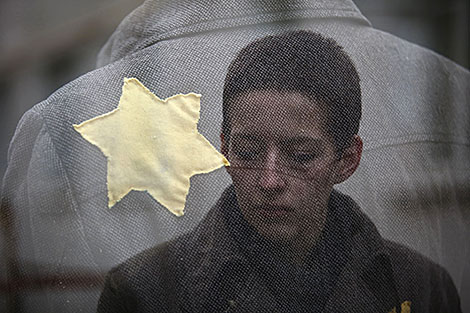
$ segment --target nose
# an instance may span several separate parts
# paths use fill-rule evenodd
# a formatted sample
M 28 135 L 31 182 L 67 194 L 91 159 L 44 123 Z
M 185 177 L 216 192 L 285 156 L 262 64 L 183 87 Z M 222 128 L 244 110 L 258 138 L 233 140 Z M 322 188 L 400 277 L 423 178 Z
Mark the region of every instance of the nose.
M 259 186 L 263 189 L 269 191 L 274 191 L 282 189 L 286 184 L 284 175 L 279 171 L 279 167 L 278 162 L 279 154 L 275 151 L 269 151 L 266 155 L 266 159 L 263 167 L 261 170 L 259 178 Z

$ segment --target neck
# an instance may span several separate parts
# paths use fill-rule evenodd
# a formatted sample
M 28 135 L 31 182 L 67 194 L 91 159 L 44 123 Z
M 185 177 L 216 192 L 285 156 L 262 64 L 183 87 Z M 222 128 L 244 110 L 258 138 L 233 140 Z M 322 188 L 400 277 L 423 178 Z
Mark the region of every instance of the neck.
M 297 266 L 305 265 L 306 261 L 321 239 L 326 222 L 326 211 L 321 217 L 314 229 L 312 229 L 301 234 L 288 242 L 278 242 L 268 241 L 270 250 L 274 257 Z

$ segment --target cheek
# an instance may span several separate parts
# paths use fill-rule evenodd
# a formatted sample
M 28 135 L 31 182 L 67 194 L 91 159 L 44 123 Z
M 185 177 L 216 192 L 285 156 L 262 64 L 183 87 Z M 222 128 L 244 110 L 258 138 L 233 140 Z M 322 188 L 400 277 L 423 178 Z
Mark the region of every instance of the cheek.
M 237 195 L 238 201 L 244 203 L 252 197 L 253 193 L 253 188 L 252 179 L 250 179 L 245 175 L 241 173 L 237 170 L 231 170 L 227 169 L 228 172 L 232 179 L 235 190 Z
M 322 180 L 318 179 L 310 182 L 305 182 L 302 184 L 297 184 L 296 188 L 294 188 L 291 197 L 293 204 L 297 209 L 293 224 L 294 223 L 301 229 L 312 230 L 316 235 L 316 230 L 321 230 L 326 217 L 328 202 L 331 190 Z
M 332 189 L 332 185 L 329 177 L 323 176 L 319 176 L 314 179 L 308 181 L 302 180 L 293 181 L 291 185 L 290 192 L 290 197 L 293 202 L 297 202 L 298 206 L 306 207 L 307 212 L 308 211 L 317 207 L 324 205 L 326 200 L 328 199 Z

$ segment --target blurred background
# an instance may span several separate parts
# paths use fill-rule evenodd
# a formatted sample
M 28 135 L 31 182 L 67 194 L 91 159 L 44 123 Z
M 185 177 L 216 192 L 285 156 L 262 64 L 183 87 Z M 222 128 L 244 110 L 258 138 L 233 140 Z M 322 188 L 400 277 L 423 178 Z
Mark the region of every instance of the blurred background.
M 0 9 L 0 177 L 2 177 L 6 168 L 8 144 L 23 113 L 37 103 L 45 99 L 53 92 L 66 83 L 95 68 L 96 55 L 123 17 L 140 4 L 143 0 L 103 0 L 99 1 L 45 0 L 28 1 L 24 0 L 0 0 Z M 469 0 L 397 0 L 393 1 L 379 0 L 355 0 L 357 6 L 375 27 L 430 49 L 449 58 L 464 67 L 469 68 Z M 92 284 L 96 277 L 81 277 L 85 284 Z M 6 287 L 0 285 L 0 294 L 6 291 Z

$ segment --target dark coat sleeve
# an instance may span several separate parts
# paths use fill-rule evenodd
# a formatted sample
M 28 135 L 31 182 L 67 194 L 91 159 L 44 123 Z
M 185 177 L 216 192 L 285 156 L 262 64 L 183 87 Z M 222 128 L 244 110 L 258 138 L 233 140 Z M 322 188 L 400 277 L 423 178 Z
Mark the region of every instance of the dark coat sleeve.
M 170 243 L 166 242 L 155 247 L 142 252 L 114 268 L 107 274 L 104 287 L 99 300 L 97 311 L 99 313 L 115 312 L 119 313 L 130 312 L 134 313 L 139 312 L 179 312 L 176 286 L 178 279 L 176 268 L 178 263 L 175 258 L 174 253 L 170 253 L 168 247 Z
M 411 301 L 411 312 L 436 313 L 462 313 L 459 295 L 450 275 L 442 266 L 432 261 L 426 257 L 407 247 L 393 242 L 387 241 L 387 245 L 391 255 L 395 276 L 395 282 L 397 285 L 401 301 L 407 300 Z
M 435 273 L 432 285 L 431 297 L 433 300 L 432 306 L 429 310 L 429 312 L 436 313 L 444 312 L 451 313 L 462 313 L 461 308 L 460 300 L 458 292 L 450 276 L 447 271 L 440 266 L 436 265 Z
M 130 291 L 127 291 L 123 280 L 117 269 L 114 269 L 107 274 L 104 287 L 99 300 L 97 309 L 97 313 L 123 313 L 132 312 L 132 311 L 126 302 L 129 302 L 130 295 Z

